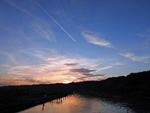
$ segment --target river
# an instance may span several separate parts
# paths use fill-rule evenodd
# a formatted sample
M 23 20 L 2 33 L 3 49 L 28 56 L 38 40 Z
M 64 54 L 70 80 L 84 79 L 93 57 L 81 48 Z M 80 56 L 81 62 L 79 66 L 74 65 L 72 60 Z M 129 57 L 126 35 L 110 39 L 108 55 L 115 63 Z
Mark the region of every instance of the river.
M 76 94 L 72 94 L 74 95 L 69 95 L 69 96 L 58 99 L 38 105 L 23 111 L 17 113 L 150 113 L 150 111 L 145 109 L 146 108 L 140 107 L 142 108 L 133 105 L 133 102 L 129 103 L 125 102 L 120 102 L 112 100 L 110 102 L 109 99 L 100 98 L 100 97 L 83 96 Z

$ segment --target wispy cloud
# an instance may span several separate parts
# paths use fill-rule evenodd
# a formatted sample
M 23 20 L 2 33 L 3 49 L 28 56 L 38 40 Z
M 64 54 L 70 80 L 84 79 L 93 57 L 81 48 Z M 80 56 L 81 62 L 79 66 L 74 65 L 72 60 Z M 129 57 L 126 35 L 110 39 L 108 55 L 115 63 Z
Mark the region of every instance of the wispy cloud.
M 98 68 L 97 67 L 98 64 L 96 63 L 97 61 L 92 59 L 86 58 L 80 56 L 76 57 L 68 56 L 63 54 L 63 55 L 53 50 L 48 52 L 49 51 L 36 50 L 30 51 L 24 51 L 23 54 L 28 54 L 33 57 L 37 58 L 42 61 L 37 64 L 32 64 L 28 65 L 22 64 L 11 66 L 3 66 L 3 68 L 7 68 L 7 76 L 3 76 L 3 79 L 4 80 L 0 81 L 1 84 L 4 84 L 4 82 L 9 83 L 10 80 L 10 82 L 11 85 L 22 84 L 28 84 L 51 83 L 55 83 L 71 81 L 76 81 L 78 77 L 83 79 L 83 78 L 87 80 L 92 80 L 97 78 L 98 81 L 99 79 L 100 78 L 96 75 L 95 77 L 94 71 L 95 73 Z M 82 64 L 80 63 L 81 61 L 82 63 Z M 9 79 L 8 78 L 9 75 Z
M 34 62 L 29 64 L 22 62 L 18 62 L 18 64 L 17 65 L 3 66 L 2 70 L 7 70 L 6 76 L 0 77 L 4 79 L 0 82 L 2 84 L 11 82 L 10 83 L 11 85 L 22 84 L 30 84 L 49 83 L 60 83 L 64 82 L 65 83 L 69 81 L 74 81 L 79 82 L 77 81 L 100 80 L 105 79 L 108 77 L 102 74 L 98 74 L 102 72 L 101 71 L 109 69 L 119 65 L 124 65 L 124 63 L 120 62 L 109 63 L 109 64 L 105 66 L 99 65 L 100 59 L 94 59 L 83 57 L 79 55 L 73 54 L 61 53 L 56 50 L 50 49 L 43 49 L 39 50 L 35 49 L 32 49 L 28 50 L 23 50 L 19 55 L 24 54 L 25 56 L 32 57 L 32 59 L 35 59 L 39 61 L 35 63 Z M 16 57 L 14 54 L 14 58 L 16 59 Z M 8 78 L 9 75 L 9 80 Z
M 50 24 L 46 22 L 42 21 L 34 21 L 36 22 L 32 22 L 31 26 L 30 24 L 31 28 L 35 31 L 35 34 L 39 34 L 37 36 L 41 35 L 39 36 L 47 40 L 52 41 L 57 41 L 55 39 L 55 35 L 51 28 Z
M 121 65 L 125 65 L 127 63 L 121 62 L 116 62 L 111 65 L 117 66 Z
M 110 66 L 106 66 L 98 69 L 97 71 L 100 71 L 112 68 L 113 66 L 111 64 Z
M 113 62 L 115 63 L 111 63 L 110 65 L 98 68 L 96 71 L 97 72 L 104 70 L 106 70 L 114 67 L 117 66 L 125 65 L 125 63 L 121 62 Z
M 150 58 L 150 56 L 137 56 L 133 53 L 129 52 L 127 53 L 120 53 L 120 55 L 129 59 L 133 61 L 144 62 L 146 63 Z
M 26 8 L 21 8 L 23 7 L 17 4 L 18 3 L 13 2 L 10 0 L 6 0 L 7 3 L 13 7 L 17 9 L 23 13 L 33 18 L 34 20 L 33 22 L 31 18 L 30 23 L 29 20 L 27 24 L 26 22 L 26 27 L 29 27 L 26 29 L 31 30 L 29 31 L 33 33 L 31 34 L 28 33 L 28 34 L 24 32 L 25 27 L 23 24 L 22 26 L 18 28 L 17 29 L 17 26 L 15 30 L 11 29 L 10 31 L 15 33 L 12 34 L 16 36 L 15 37 L 23 38 L 30 42 L 36 37 L 38 37 L 46 39 L 50 41 L 56 41 L 55 39 L 55 35 L 51 28 L 50 23 L 45 21 L 46 20 L 43 20 L 37 16 L 30 10 L 30 11 Z
M 16 5 L 15 3 L 10 0 L 5 0 L 8 4 L 19 10 L 28 15 L 34 18 L 38 18 L 37 17 L 29 12 L 25 9 L 24 9 L 20 6 Z
M 47 84 L 51 82 L 47 80 L 40 80 L 39 78 L 39 80 L 35 78 L 31 78 L 21 77 L 14 75 L 10 75 L 12 76 L 8 75 L 0 74 L 0 78 L 1 76 L 0 80 L 0 84 L 7 85 L 24 85 L 39 84 L 44 84 L 48 83 Z M 5 77 L 5 76 L 9 76 L 10 77 Z
M 88 42 L 99 46 L 104 47 L 112 48 L 113 47 L 111 43 L 108 41 L 102 38 L 96 34 L 91 32 L 82 32 L 82 35 Z
M 137 34 L 137 36 L 145 38 L 150 39 L 150 29 L 145 30 L 144 32 L 140 33 Z
M 150 49 L 150 29 L 145 30 L 144 32 L 136 34 L 138 35 L 136 36 L 142 37 L 144 39 L 143 43 L 143 47 L 146 49 Z
M 1 50 L 0 49 L 0 54 L 4 55 L 7 59 L 8 57 L 9 63 L 13 63 L 15 65 L 19 64 L 18 63 L 16 59 L 14 53 L 15 55 L 15 52 L 13 53 Z

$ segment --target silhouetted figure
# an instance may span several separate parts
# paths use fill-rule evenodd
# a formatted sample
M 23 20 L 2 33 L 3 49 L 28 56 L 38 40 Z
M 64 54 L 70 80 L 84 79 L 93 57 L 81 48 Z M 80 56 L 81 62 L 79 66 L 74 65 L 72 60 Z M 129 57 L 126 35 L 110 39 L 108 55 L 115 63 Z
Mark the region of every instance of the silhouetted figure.
M 60 102 L 62 105 L 62 98 L 60 98 Z
M 44 102 L 43 104 L 42 111 L 44 111 Z

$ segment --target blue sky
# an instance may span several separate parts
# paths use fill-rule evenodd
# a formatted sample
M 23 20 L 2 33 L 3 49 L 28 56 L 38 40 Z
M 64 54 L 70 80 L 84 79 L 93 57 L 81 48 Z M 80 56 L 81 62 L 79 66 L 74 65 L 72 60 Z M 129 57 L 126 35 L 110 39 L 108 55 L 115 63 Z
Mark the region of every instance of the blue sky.
M 109 77 L 126 75 L 132 72 L 146 71 L 150 69 L 150 0 L 4 0 L 0 2 L 0 84 L 20 85 L 27 84 L 56 83 L 56 82 L 63 83 L 67 83 L 75 80 L 75 82 L 88 80 L 101 80 Z

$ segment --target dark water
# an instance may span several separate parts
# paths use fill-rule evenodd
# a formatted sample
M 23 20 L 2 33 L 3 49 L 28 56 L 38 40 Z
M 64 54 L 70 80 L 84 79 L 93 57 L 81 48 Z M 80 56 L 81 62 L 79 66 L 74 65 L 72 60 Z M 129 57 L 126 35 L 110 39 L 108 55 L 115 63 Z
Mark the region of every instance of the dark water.
M 130 103 L 124 102 L 120 102 L 112 100 L 104 99 L 105 98 L 95 97 L 83 96 L 75 94 L 66 97 L 54 100 L 50 102 L 49 102 L 39 105 L 36 106 L 20 112 L 18 113 L 150 113 L 149 109 L 145 109 L 150 107 L 147 106 L 149 105 L 145 105 L 140 102 L 139 102 L 141 105 L 140 104 L 138 108 L 137 101 L 134 105 L 134 102 L 128 102 Z M 142 104 L 145 107 L 141 107 Z

